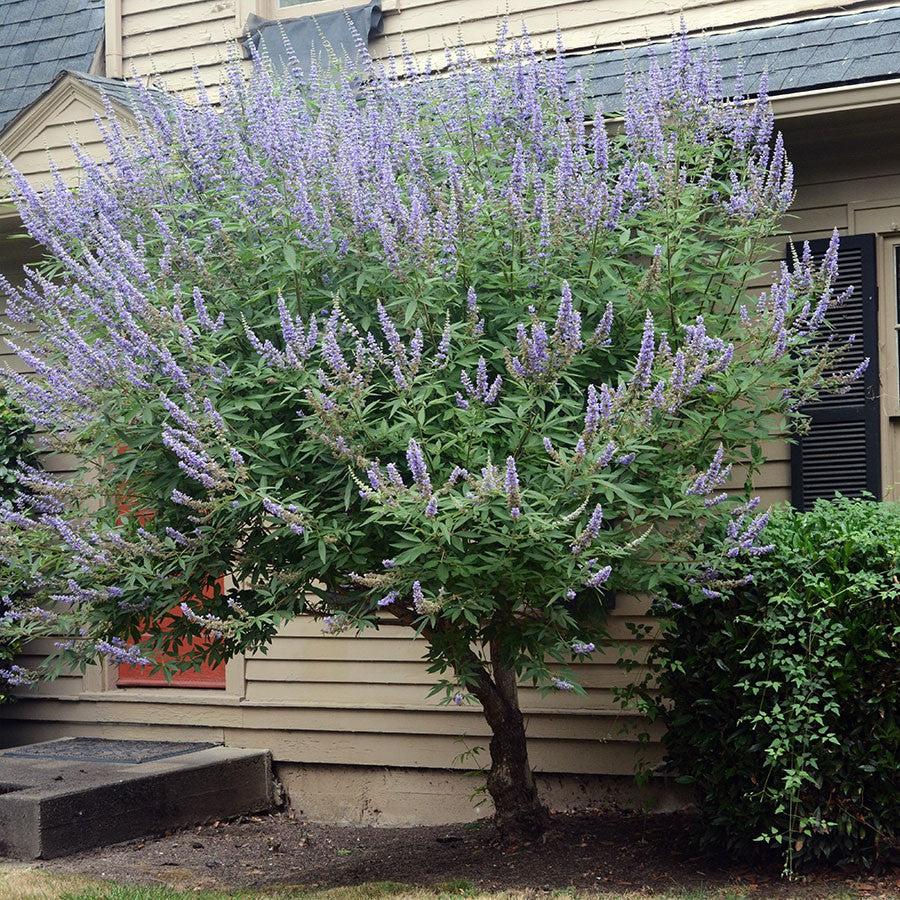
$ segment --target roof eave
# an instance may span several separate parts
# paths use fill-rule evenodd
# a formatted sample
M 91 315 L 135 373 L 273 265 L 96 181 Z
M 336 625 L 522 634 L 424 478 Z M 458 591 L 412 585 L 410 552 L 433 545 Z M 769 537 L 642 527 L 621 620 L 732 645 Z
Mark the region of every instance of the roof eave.
M 772 107 L 778 119 L 796 118 L 805 116 L 829 114 L 851 110 L 889 106 L 900 104 L 900 77 L 882 80 L 850 84 L 844 84 L 780 94 L 771 97 Z

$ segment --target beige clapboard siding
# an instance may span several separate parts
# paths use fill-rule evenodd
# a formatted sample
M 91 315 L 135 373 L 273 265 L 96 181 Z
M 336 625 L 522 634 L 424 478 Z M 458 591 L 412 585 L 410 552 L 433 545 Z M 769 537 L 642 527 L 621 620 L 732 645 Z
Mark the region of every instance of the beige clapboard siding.
M 202 724 L 208 727 L 240 728 L 284 732 L 328 732 L 402 734 L 449 738 L 462 737 L 483 738 L 489 735 L 488 727 L 478 707 L 419 709 L 370 709 L 244 704 L 205 704 Z M 647 725 L 639 716 L 614 712 L 601 716 L 589 711 L 544 710 L 526 713 L 528 737 L 538 741 L 613 739 L 623 742 L 637 742 L 641 729 L 658 738 L 660 728 Z M 176 725 L 200 724 L 195 704 L 175 700 L 162 704 L 144 699 L 133 702 L 99 699 L 90 705 L 93 720 L 100 724 L 131 723 L 154 723 Z M 53 718 L 63 721 L 83 721 L 83 704 L 63 697 L 36 700 L 29 696 L 20 696 L 15 709 L 3 714 L 15 712 L 18 719 Z M 440 767 L 447 760 L 439 760 L 435 763 Z
M 257 729 L 166 722 L 165 714 L 171 707 L 161 704 L 154 708 L 152 717 L 136 722 L 115 719 L 110 722 L 56 715 L 56 711 L 77 708 L 77 703 L 57 704 L 53 701 L 39 701 L 29 705 L 19 704 L 21 719 L 4 721 L 0 731 L 0 748 L 64 737 L 88 736 L 127 739 L 221 742 L 230 746 L 269 749 L 277 762 L 320 763 L 366 766 L 388 766 L 453 769 L 467 768 L 458 761 L 460 754 L 473 747 L 486 747 L 485 739 L 465 740 L 440 736 L 354 732 L 273 730 L 270 725 Z M 591 740 L 550 741 L 531 740 L 529 748 L 535 771 L 551 773 L 632 775 L 637 759 L 649 766 L 662 760 L 661 745 L 657 742 L 646 744 L 620 739 L 616 733 L 605 740 L 599 735 Z M 37 717 L 28 716 L 29 706 L 38 709 Z M 194 714 L 188 717 L 195 724 L 199 717 Z M 479 759 L 487 758 L 483 750 Z
M 42 187 L 51 182 L 49 161 L 53 161 L 63 178 L 70 183 L 76 182 L 80 174 L 72 146 L 73 142 L 79 144 L 88 156 L 96 160 L 103 160 L 107 156 L 95 119 L 97 113 L 103 114 L 102 105 L 99 100 L 94 108 L 77 97 L 72 97 L 62 108 L 56 111 L 43 122 L 38 130 L 29 136 L 27 142 L 17 147 L 9 154 L 12 164 L 27 177 L 34 186 Z M 0 178 L 0 189 L 5 186 Z M 1 190 L 3 195 L 9 190 Z
M 313 682 L 285 680 L 287 676 L 282 673 L 279 680 L 248 681 L 244 696 L 248 703 L 285 707 L 302 704 L 322 706 L 330 709 L 355 708 L 368 710 L 388 708 L 400 708 L 408 710 L 424 710 L 441 706 L 438 697 L 427 698 L 429 685 L 425 683 L 403 684 L 375 684 L 364 681 L 350 683 L 339 681 L 323 681 Z M 608 684 L 602 688 L 589 687 L 588 697 L 561 693 L 543 694 L 531 688 L 520 689 L 521 706 L 528 712 L 555 710 L 581 711 L 612 710 L 616 708 L 616 695 L 608 683 L 617 680 L 620 670 L 616 669 L 612 675 L 603 674 L 600 679 Z
M 477 709 L 383 710 L 315 708 L 302 709 L 279 706 L 196 706 L 192 704 L 101 701 L 88 703 L 64 699 L 22 699 L 2 713 L 4 741 L 34 734 L 39 722 L 51 726 L 43 734 L 80 733 L 115 736 L 142 727 L 147 735 L 159 734 L 180 739 L 187 731 L 196 735 L 202 722 L 201 739 L 208 740 L 219 734 L 231 745 L 270 748 L 278 761 L 323 762 L 359 765 L 392 765 L 431 768 L 464 768 L 458 757 L 467 748 L 486 745 L 489 732 Z M 536 768 L 550 772 L 626 774 L 633 771 L 634 757 L 645 749 L 638 736 L 648 730 L 655 744 L 661 736 L 657 727 L 648 728 L 639 718 L 622 714 L 602 716 L 561 711 L 528 713 L 527 718 L 529 741 Z M 659 756 L 658 746 L 648 748 L 651 756 Z
M 372 708 L 385 705 L 425 709 L 439 706 L 441 694 L 428 698 L 429 689 L 439 681 L 439 676 L 427 672 L 423 641 L 414 638 L 411 630 L 391 624 L 361 636 L 324 636 L 316 622 L 304 617 L 287 624 L 265 653 L 247 655 L 245 669 L 247 702 L 316 703 Z M 651 618 L 633 613 L 644 610 L 645 602 L 628 596 L 611 615 L 608 629 L 612 646 L 599 662 L 572 666 L 588 695 L 545 694 L 527 685 L 520 690 L 523 709 L 548 710 L 616 711 L 613 689 L 628 684 L 628 676 L 614 663 L 619 654 L 643 664 L 650 646 L 649 640 L 636 640 L 627 623 L 653 628 Z
M 196 0 L 189 2 L 182 0 L 122 0 L 122 31 L 123 39 L 143 35 L 147 35 L 174 29 L 182 29 L 195 25 L 229 21 L 229 35 L 235 32 L 234 28 L 236 12 L 234 0 Z M 188 44 L 187 33 L 182 44 Z
M 184 0 L 155 0 L 151 4 L 140 0 L 123 0 L 121 25 L 123 68 L 124 74 L 161 75 L 168 86 L 175 90 L 191 90 L 194 85 L 193 66 L 199 67 L 201 79 L 208 84 L 216 84 L 221 76 L 220 67 L 226 56 L 226 44 L 240 36 L 234 0 L 192 2 Z
M 225 739 L 224 729 L 200 725 L 187 725 L 153 724 L 153 720 L 143 723 L 117 723 L 110 725 L 99 723 L 89 717 L 74 721 L 54 717 L 50 705 L 51 701 L 40 701 L 41 715 L 34 717 L 27 716 L 27 703 L 15 705 L 22 714 L 20 718 L 13 719 L 11 709 L 0 719 L 0 748 L 17 746 L 65 737 L 104 737 L 122 739 L 147 740 L 201 741 L 223 743 Z
M 33 696 L 53 698 L 64 697 L 77 699 L 83 689 L 83 679 L 79 673 L 68 675 L 63 675 L 51 683 L 44 682 L 28 688 L 28 696 Z M 17 657 L 16 663 L 26 668 L 33 668 L 39 665 L 46 655 L 33 654 L 25 652 Z

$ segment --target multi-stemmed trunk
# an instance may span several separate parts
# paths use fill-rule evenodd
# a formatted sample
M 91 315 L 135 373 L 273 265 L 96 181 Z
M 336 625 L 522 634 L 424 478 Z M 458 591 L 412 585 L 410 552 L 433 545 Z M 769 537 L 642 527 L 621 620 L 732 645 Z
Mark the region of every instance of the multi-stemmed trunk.
M 524 719 L 519 704 L 516 670 L 505 664 L 498 642 L 490 642 L 490 666 L 469 649 L 462 650 L 454 661 L 455 669 L 476 675 L 474 681 L 469 683 L 469 690 L 480 702 L 492 734 L 489 746 L 491 761 L 486 787 L 494 803 L 498 828 L 508 838 L 530 840 L 542 836 L 549 824 L 549 810 L 540 800 L 529 762 Z M 415 628 L 416 616 L 412 610 L 399 608 L 392 613 L 403 624 Z M 427 626 L 421 631 L 428 640 L 435 641 L 438 631 Z
M 477 687 L 471 689 L 482 705 L 485 717 L 492 731 L 490 746 L 491 765 L 487 779 L 487 789 L 495 805 L 497 825 L 504 834 L 516 838 L 532 839 L 540 836 L 546 830 L 549 820 L 548 810 L 540 800 L 529 763 L 524 719 L 519 706 L 516 673 L 502 665 L 499 648 L 495 644 L 491 648 L 491 674 L 482 668 Z

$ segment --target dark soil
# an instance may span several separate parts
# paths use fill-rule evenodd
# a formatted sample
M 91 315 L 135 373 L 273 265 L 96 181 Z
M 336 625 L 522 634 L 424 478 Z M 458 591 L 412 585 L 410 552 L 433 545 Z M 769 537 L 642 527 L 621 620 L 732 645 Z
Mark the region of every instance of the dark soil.
M 455 826 L 407 828 L 339 827 L 308 824 L 281 813 L 212 824 L 155 838 L 127 843 L 42 864 L 53 870 L 133 883 L 162 883 L 194 888 L 258 889 L 286 885 L 329 887 L 388 881 L 428 887 L 462 879 L 483 890 L 528 889 L 540 892 L 569 887 L 616 894 L 676 892 L 729 888 L 763 897 L 820 898 L 834 896 L 900 897 L 900 885 L 895 874 L 875 876 L 848 872 L 815 873 L 792 885 L 779 878 L 779 866 L 750 866 L 699 854 L 692 846 L 693 821 L 689 815 L 584 814 L 555 815 L 551 833 L 541 843 L 512 845 L 502 843 L 489 822 Z

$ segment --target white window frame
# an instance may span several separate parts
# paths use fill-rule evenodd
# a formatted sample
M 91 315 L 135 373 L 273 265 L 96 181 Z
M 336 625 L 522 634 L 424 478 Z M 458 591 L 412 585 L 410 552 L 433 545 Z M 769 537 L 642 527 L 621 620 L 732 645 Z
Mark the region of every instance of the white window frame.
M 81 692 L 77 698 L 81 700 L 93 700 L 153 703 L 174 703 L 204 705 L 239 705 L 245 697 L 246 683 L 244 654 L 233 656 L 225 664 L 225 688 L 188 688 L 162 683 L 158 686 L 129 687 L 119 688 L 117 684 L 118 665 L 106 660 L 88 667 L 84 673 Z

